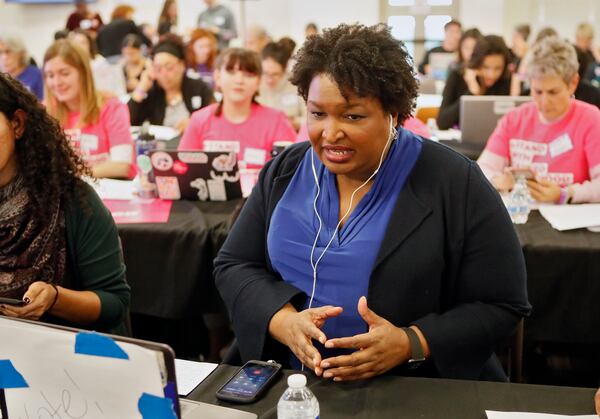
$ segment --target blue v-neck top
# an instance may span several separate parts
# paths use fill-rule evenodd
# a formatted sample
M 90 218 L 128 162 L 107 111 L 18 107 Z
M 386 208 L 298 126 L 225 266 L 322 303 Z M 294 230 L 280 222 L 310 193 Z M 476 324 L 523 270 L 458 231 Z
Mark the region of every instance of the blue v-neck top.
M 326 321 L 322 329 L 328 338 L 353 336 L 367 331 L 367 325 L 358 313 L 357 306 L 360 296 L 367 295 L 370 276 L 391 215 L 403 187 L 421 151 L 422 139 L 401 128 L 369 191 L 361 200 L 346 220 L 318 265 L 316 287 L 312 308 L 326 305 L 341 306 L 344 310 L 340 316 Z M 317 190 L 311 166 L 312 148 L 309 148 L 274 211 L 270 223 L 267 240 L 268 251 L 273 268 L 283 279 L 301 290 L 308 296 L 304 308 L 308 308 L 313 282 L 313 272 L 310 260 L 311 249 L 320 225 L 312 207 Z M 315 155 L 315 167 L 321 190 L 317 205 L 323 224 L 316 246 L 313 259 L 316 263 L 332 236 L 339 221 L 339 197 L 335 177 Z M 323 358 L 340 354 L 345 351 L 325 349 L 316 341 L 315 344 Z M 299 361 L 292 356 L 292 365 L 299 368 Z

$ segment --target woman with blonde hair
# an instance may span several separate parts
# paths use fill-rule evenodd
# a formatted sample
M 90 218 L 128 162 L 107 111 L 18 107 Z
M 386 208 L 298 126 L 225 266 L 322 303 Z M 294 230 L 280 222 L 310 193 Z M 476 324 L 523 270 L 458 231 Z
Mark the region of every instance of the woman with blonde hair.
M 113 96 L 96 90 L 89 63 L 87 53 L 77 46 L 66 40 L 58 40 L 45 52 L 43 69 L 45 80 L 45 90 L 46 104 L 49 114 L 57 119 L 70 136 L 71 142 L 92 170 L 92 174 L 96 177 L 127 178 L 133 176 L 133 144 L 130 132 L 129 112 L 126 105 Z

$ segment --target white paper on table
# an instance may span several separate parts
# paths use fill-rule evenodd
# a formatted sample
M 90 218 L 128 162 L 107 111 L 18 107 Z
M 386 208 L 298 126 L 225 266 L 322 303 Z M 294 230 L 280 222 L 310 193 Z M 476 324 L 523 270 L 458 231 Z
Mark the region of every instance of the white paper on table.
M 134 192 L 135 190 L 134 181 L 109 179 L 101 178 L 103 179 L 91 180 L 86 180 L 95 190 L 101 199 L 116 200 L 131 200 L 135 198 Z
M 521 412 L 510 412 L 492 411 L 486 410 L 486 414 L 488 419 L 576 419 L 598 419 L 598 415 L 561 415 L 541 413 Z
M 581 204 L 579 205 L 544 205 L 540 206 L 539 210 L 542 216 L 557 230 L 562 231 L 574 229 L 591 227 L 600 225 L 600 204 Z
M 175 359 L 175 363 L 177 386 L 179 395 L 186 396 L 203 381 L 217 368 L 218 364 L 214 363 L 201 362 L 197 362 L 179 359 Z
M 437 138 L 437 140 L 448 141 L 461 141 L 461 131 L 453 128 L 446 130 L 439 130 L 434 133 L 431 135 Z
M 589 231 L 594 232 L 600 232 L 600 225 L 596 226 L 592 226 L 587 228 Z
M 440 107 L 443 99 L 442 95 L 434 94 L 418 94 L 416 101 L 416 108 L 433 107 Z
M 171 127 L 166 126 L 154 125 L 150 125 L 149 129 L 149 133 L 155 137 L 155 139 L 163 141 L 169 141 L 179 136 L 179 132 L 175 129 Z M 133 137 L 137 137 L 139 135 L 141 128 L 140 126 L 131 126 L 131 133 Z
M 2 336 L 2 358 L 10 360 L 17 371 L 23 376 L 29 387 L 6 389 L 5 396 L 10 417 L 50 417 L 111 418 L 140 417 L 138 401 L 142 394 L 146 393 L 159 397 L 164 397 L 163 387 L 157 352 L 135 345 L 121 342 L 117 343 L 129 356 L 129 360 L 79 354 L 75 353 L 76 333 L 33 324 L 22 323 L 0 318 L 0 336 Z

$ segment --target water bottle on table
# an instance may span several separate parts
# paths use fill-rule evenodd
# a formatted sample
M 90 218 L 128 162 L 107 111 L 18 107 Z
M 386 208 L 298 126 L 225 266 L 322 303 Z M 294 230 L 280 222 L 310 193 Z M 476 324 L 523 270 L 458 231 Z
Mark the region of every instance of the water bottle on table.
M 150 157 L 150 153 L 157 149 L 157 142 L 154 136 L 149 132 L 150 124 L 147 120 L 142 126 L 138 137 L 135 142 L 136 152 L 136 160 L 138 172 L 136 182 L 137 190 L 139 198 L 154 198 L 157 196 Z
M 319 405 L 315 396 L 306 386 L 307 380 L 303 374 L 294 374 L 289 376 L 287 382 L 289 386 L 278 401 L 277 408 L 277 415 L 278 419 L 312 419 L 319 418 Z
M 509 212 L 511 219 L 514 224 L 523 224 L 527 222 L 528 216 L 530 209 L 529 203 L 531 198 L 527 185 L 525 176 L 518 175 L 514 186 L 509 198 L 507 208 Z

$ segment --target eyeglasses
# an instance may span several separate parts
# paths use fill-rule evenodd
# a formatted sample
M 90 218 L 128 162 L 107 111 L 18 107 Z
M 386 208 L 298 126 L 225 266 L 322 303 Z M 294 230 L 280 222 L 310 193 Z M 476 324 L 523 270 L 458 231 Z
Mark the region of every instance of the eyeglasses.
M 154 71 L 158 73 L 163 71 L 170 72 L 174 71 L 177 67 L 177 63 L 167 63 L 163 64 L 154 64 L 153 67 Z

